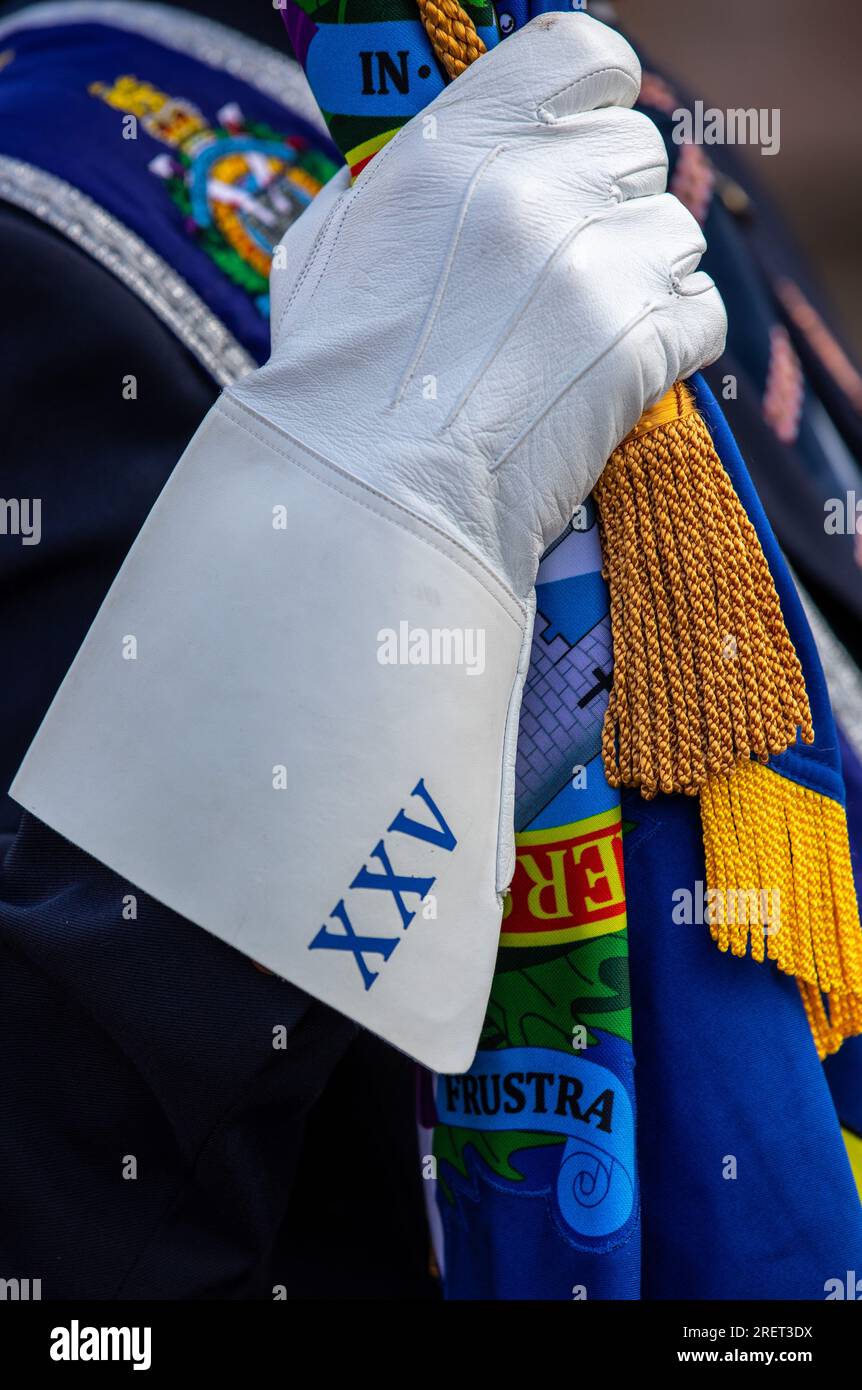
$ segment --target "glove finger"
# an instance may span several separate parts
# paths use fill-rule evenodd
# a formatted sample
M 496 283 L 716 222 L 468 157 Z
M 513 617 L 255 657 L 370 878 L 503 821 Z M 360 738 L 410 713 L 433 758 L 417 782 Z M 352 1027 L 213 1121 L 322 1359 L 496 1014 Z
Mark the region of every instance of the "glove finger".
M 661 330 L 668 352 L 668 388 L 676 379 L 684 379 L 716 361 L 724 351 L 727 329 L 726 311 L 720 293 L 709 275 L 701 270 L 683 279 L 677 292 L 660 312 L 663 318 L 673 320 L 675 332 Z
M 426 109 L 426 113 L 442 114 L 452 107 L 481 109 L 481 121 L 476 130 L 477 144 L 496 141 L 502 128 L 509 131 L 564 126 L 582 113 L 601 107 L 633 105 L 640 90 L 641 68 L 635 52 L 619 33 L 584 14 L 549 13 L 538 17 L 477 61 Z
M 663 139 L 653 122 L 642 113 L 622 108 L 609 108 L 586 113 L 568 128 L 567 136 L 561 141 L 557 132 L 547 134 L 541 142 L 530 141 L 526 148 L 545 176 L 572 189 L 582 204 L 582 193 L 587 190 L 594 196 L 600 192 L 608 204 L 663 193 L 667 183 L 668 159 Z
M 630 199 L 622 204 L 608 223 L 608 237 L 618 235 L 626 241 L 634 258 L 633 274 L 641 274 L 643 266 L 649 266 L 666 281 L 672 281 L 677 266 L 693 270 L 706 249 L 706 243 L 702 229 L 693 216 L 673 194 L 664 192 L 657 195 Z
M 457 368 L 464 352 L 483 373 L 544 281 L 552 281 L 560 274 L 559 259 L 577 255 L 576 243 L 591 226 L 607 218 L 615 222 L 620 204 L 628 198 L 645 198 L 664 187 L 666 174 L 665 151 L 660 137 L 648 120 L 621 110 L 614 115 L 634 120 L 634 139 L 623 139 L 619 121 L 612 122 L 614 141 L 608 160 L 592 166 L 562 157 L 567 151 L 554 140 L 518 142 L 487 162 L 450 247 L 436 247 L 437 260 L 446 268 L 435 303 L 410 361 L 403 366 L 396 400 L 399 404 L 410 392 L 424 392 L 428 381 L 434 381 L 440 416 L 449 420 L 458 410 L 461 391 L 472 389 Z M 477 360 L 475 324 L 484 325 L 481 361 Z M 494 274 L 496 290 L 491 302 L 486 291 L 489 270 Z M 668 216 L 689 218 L 674 199 Z M 591 141 L 604 134 L 591 126 Z M 671 287 L 663 264 L 663 286 Z M 696 222 L 689 220 L 700 240 Z
M 667 187 L 668 157 L 663 138 L 653 122 L 640 112 L 616 109 L 602 112 L 606 130 L 604 147 L 607 151 L 609 167 L 614 171 L 614 182 L 621 201 L 664 193 Z M 608 137 L 612 132 L 614 144 Z

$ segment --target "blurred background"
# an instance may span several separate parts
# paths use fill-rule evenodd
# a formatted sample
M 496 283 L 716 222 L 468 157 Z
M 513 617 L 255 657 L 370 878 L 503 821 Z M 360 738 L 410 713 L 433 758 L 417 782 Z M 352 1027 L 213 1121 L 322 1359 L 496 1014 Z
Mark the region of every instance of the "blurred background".
M 657 63 L 706 106 L 779 108 L 781 144 L 777 155 L 763 157 L 756 148 L 738 147 L 739 157 L 777 202 L 830 296 L 838 326 L 844 329 L 858 358 L 862 353 L 862 257 L 859 250 L 862 219 L 862 136 L 858 66 L 862 45 L 862 7 L 854 0 L 826 0 L 816 6 L 805 0 L 619 0 L 615 7 L 622 23 Z

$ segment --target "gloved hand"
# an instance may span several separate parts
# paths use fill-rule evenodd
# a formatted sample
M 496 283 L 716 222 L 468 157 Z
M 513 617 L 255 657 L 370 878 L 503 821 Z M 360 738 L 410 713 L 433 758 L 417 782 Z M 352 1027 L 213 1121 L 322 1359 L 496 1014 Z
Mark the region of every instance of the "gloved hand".
M 142 889 L 439 1071 L 466 1070 L 478 1041 L 496 954 L 503 894 L 513 870 L 512 797 L 518 707 L 530 649 L 535 574 L 542 549 L 562 531 L 618 442 L 673 381 L 714 359 L 723 347 L 724 308 L 709 278 L 695 270 L 705 244 L 691 216 L 666 193 L 663 143 L 647 119 L 628 110 L 640 85 L 637 58 L 618 34 L 583 16 L 545 15 L 483 58 L 394 139 L 350 188 L 341 174 L 288 234 L 273 277 L 273 353 L 268 365 L 225 394 L 198 430 L 131 552 L 14 782 L 12 794 L 36 815 Z
M 709 276 L 695 269 L 706 246 L 700 228 L 678 199 L 666 193 L 667 160 L 663 141 L 651 120 L 631 109 L 640 87 L 639 59 L 621 35 L 585 15 L 550 14 L 535 20 L 469 69 L 371 161 L 352 188 L 345 168 L 289 233 L 271 281 L 273 353 L 269 364 L 233 392 L 244 404 L 360 479 L 439 526 L 488 562 L 522 600 L 532 589 L 541 553 L 564 529 L 612 452 L 648 405 L 723 350 L 726 321 L 720 297 Z

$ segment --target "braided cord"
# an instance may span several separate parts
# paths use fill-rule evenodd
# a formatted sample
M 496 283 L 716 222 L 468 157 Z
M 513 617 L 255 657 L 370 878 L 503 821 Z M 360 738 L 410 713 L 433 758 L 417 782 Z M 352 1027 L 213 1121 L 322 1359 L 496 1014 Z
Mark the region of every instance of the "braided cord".
M 486 46 L 477 32 L 473 20 L 456 0 L 416 0 L 422 21 L 432 45 L 436 57 L 451 80 L 457 77 L 477 58 L 486 52 Z

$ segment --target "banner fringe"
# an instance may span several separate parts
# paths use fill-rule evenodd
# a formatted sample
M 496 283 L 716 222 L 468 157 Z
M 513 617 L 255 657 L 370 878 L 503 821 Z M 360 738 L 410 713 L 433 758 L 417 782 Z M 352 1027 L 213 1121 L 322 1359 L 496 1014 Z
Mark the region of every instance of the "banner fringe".
M 837 1051 L 845 1038 L 862 1033 L 862 932 L 854 888 L 845 811 L 840 804 L 754 761 L 740 764 L 730 776 L 710 777 L 700 797 L 705 852 L 710 932 L 719 949 L 739 957 L 749 954 L 757 961 L 772 960 L 782 972 L 796 978 L 820 1058 Z

